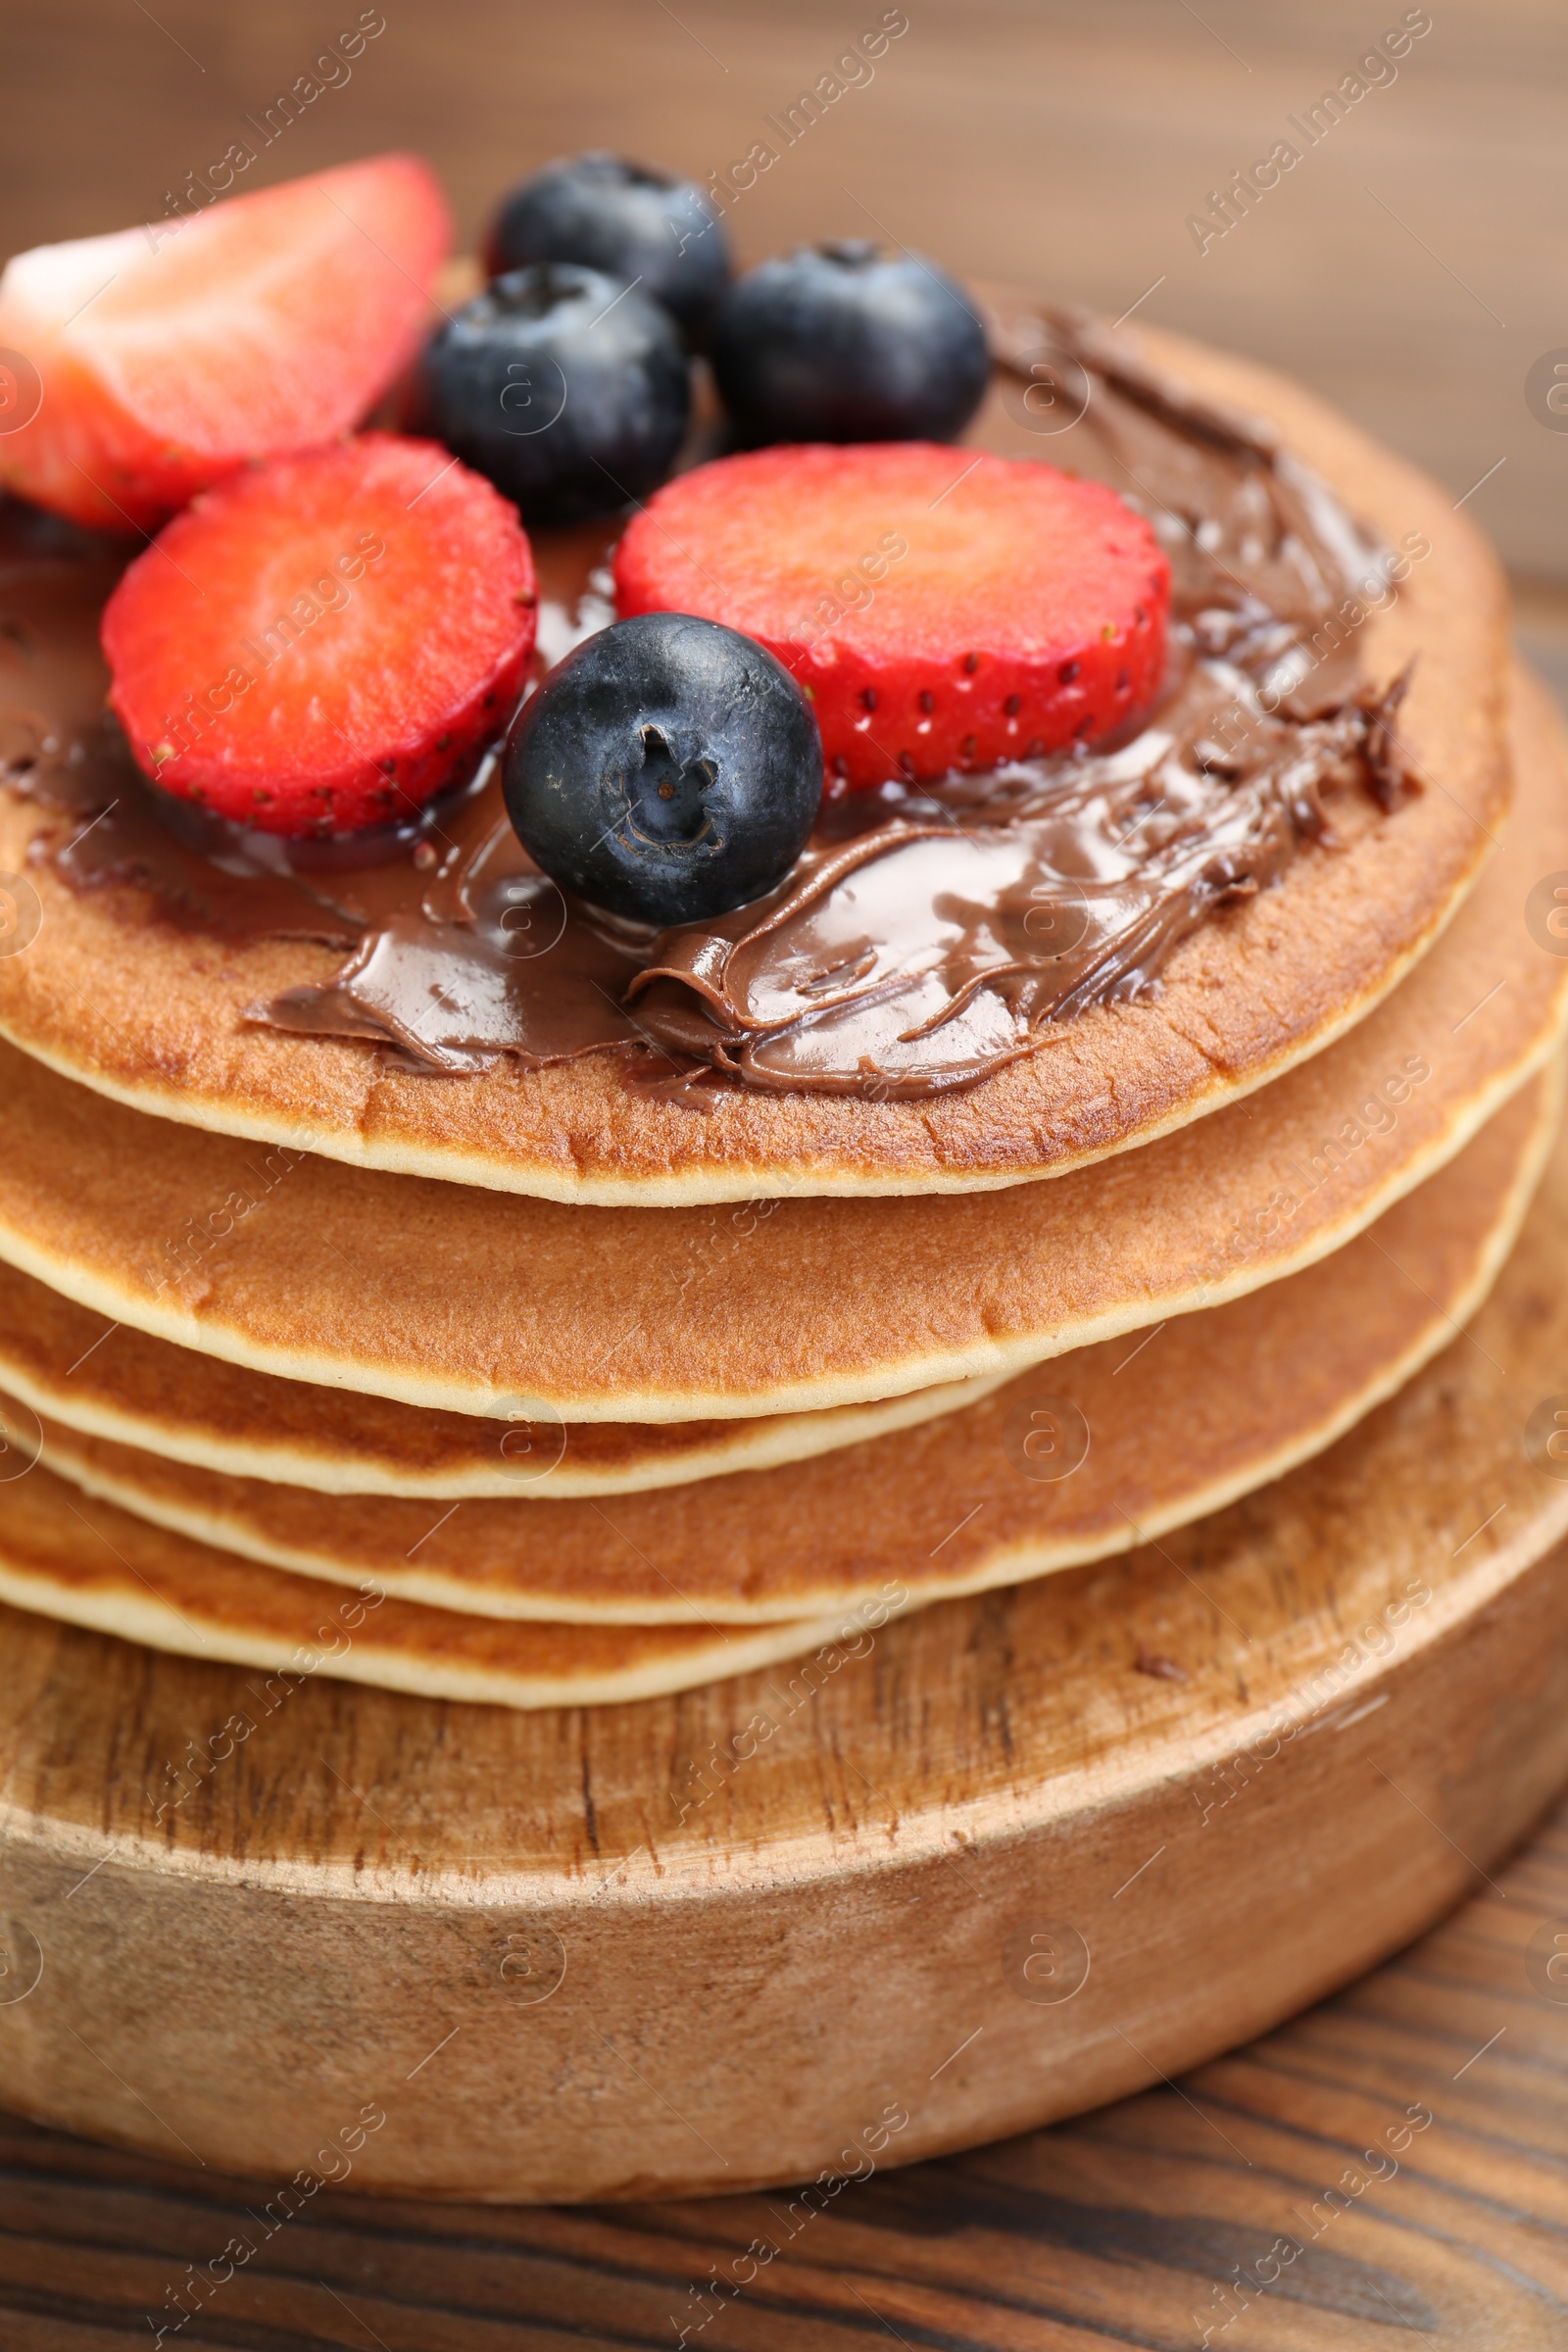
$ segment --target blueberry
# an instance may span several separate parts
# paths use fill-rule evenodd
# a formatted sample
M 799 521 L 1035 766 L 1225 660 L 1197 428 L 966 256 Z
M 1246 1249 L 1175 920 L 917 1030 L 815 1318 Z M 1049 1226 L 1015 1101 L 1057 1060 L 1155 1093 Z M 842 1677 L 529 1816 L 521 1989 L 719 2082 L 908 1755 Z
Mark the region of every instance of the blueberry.
M 662 307 L 615 279 L 573 265 L 537 265 L 501 277 L 458 312 L 427 345 L 416 373 L 411 421 L 432 434 L 517 504 L 525 522 L 547 524 L 585 520 L 641 498 L 666 476 L 684 433 L 690 406 L 690 369 L 677 328 Z
M 620 620 L 584 642 L 552 670 L 518 714 L 507 746 L 503 780 L 507 808 L 517 836 L 542 869 L 565 887 L 610 911 L 662 926 L 713 917 L 762 896 L 785 879 L 810 833 L 822 793 L 822 752 L 817 725 L 804 695 L 779 662 L 755 642 L 715 622 L 679 613 L 656 612 Z
M 487 238 L 484 261 L 491 276 L 538 262 L 575 263 L 634 283 L 671 312 L 691 341 L 703 343 L 714 307 L 732 273 L 726 235 L 705 193 L 696 184 L 599 151 L 550 164 L 513 189 L 498 210 Z
M 711 360 L 720 394 L 742 437 L 752 442 L 954 439 L 972 416 L 988 386 L 990 363 L 984 331 L 963 290 L 947 274 L 913 255 L 883 259 L 873 244 L 852 240 L 803 248 L 763 263 L 737 281 L 720 304 L 712 329 Z

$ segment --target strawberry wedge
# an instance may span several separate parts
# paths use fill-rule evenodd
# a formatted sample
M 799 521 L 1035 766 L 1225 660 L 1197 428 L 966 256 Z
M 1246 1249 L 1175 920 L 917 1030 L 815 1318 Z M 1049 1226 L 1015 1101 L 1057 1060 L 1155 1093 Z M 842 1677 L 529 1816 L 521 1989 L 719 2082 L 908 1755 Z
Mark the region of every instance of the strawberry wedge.
M 12 260 L 0 280 L 0 349 L 19 354 L 35 373 L 41 397 L 31 420 L 0 437 L 0 483 L 54 512 L 102 529 L 153 528 L 201 490 L 244 464 L 337 437 L 362 419 L 404 367 L 430 322 L 429 294 L 450 243 L 450 217 L 439 185 L 418 158 L 393 154 L 229 199 L 197 216 L 29 251 Z

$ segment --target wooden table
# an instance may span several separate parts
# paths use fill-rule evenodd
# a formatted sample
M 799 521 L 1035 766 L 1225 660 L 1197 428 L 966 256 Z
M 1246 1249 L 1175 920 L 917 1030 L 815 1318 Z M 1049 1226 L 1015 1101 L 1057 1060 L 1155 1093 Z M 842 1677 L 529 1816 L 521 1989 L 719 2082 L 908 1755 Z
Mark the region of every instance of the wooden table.
M 280 2187 L 130 2158 L 0 2117 L 0 2340 L 9 2352 L 98 2352 L 151 2342 L 160 2320 L 172 2346 L 446 2352 L 701 2344 L 704 2352 L 815 2352 L 885 2341 L 959 2352 L 1050 2352 L 1104 2344 L 1259 2352 L 1381 2352 L 1409 2336 L 1450 2352 L 1533 2352 L 1568 2339 L 1568 1807 L 1443 1927 L 1348 1992 L 1188 2079 L 1058 2127 L 968 2156 L 866 2177 L 812 2204 L 788 2193 L 676 2205 L 540 2210 L 380 2203 L 323 2190 L 268 2241 L 255 2222 Z M 260 2247 L 180 2329 L 172 2332 L 186 2272 L 248 2234 Z

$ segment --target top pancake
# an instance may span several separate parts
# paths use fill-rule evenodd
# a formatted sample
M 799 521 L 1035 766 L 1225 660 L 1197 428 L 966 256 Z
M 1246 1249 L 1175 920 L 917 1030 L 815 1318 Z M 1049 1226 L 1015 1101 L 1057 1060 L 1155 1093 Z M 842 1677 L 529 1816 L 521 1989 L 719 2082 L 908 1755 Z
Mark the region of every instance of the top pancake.
M 1147 1147 L 1047 1183 L 960 1197 L 780 1200 L 738 1209 L 580 1207 L 343 1166 L 325 1157 L 182 1130 L 95 1097 L 0 1043 L 0 1086 L 9 1113 L 0 1167 L 0 1258 L 114 1321 L 254 1370 L 501 1421 L 692 1422 L 815 1411 L 1004 1372 L 1258 1289 L 1331 1253 L 1449 1158 L 1554 1052 L 1568 1008 L 1568 963 L 1524 910 L 1568 865 L 1568 781 L 1562 726 L 1541 687 L 1522 675 L 1515 722 L 1521 799 L 1498 850 L 1446 936 L 1365 1021 L 1273 1085 Z
M 27 869 L 42 906 L 37 935 L 25 952 L 0 958 L 0 1032 L 51 1066 L 137 1108 L 224 1133 L 292 1146 L 355 1164 L 571 1201 L 667 1206 L 770 1194 L 912 1194 L 991 1188 L 1062 1172 L 1175 1129 L 1276 1076 L 1359 1020 L 1428 947 L 1473 879 L 1509 796 L 1502 728 L 1504 598 L 1486 545 L 1439 490 L 1285 380 L 1173 338 L 1148 334 L 1123 340 L 1207 397 L 1267 418 L 1360 521 L 1392 545 L 1430 543 L 1387 611 L 1371 613 L 1355 633 L 1361 674 L 1382 686 L 1418 656 L 1399 730 L 1425 789 L 1332 852 L 1305 848 L 1277 888 L 1202 926 L 1172 958 L 1159 996 L 1079 1014 L 1061 1041 L 940 1101 L 881 1101 L 724 1088 L 701 1109 L 630 1087 L 610 1054 L 530 1071 L 506 1061 L 465 1078 L 412 1074 L 358 1041 L 286 1035 L 247 1022 L 245 1008 L 290 988 L 328 981 L 342 956 L 314 943 L 218 940 L 171 926 L 134 893 L 73 894 L 48 868 Z M 1071 465 L 1071 432 L 1041 440 L 993 398 L 978 434 L 989 445 Z M 21 871 L 41 819 L 38 807 L 0 793 L 0 870 Z

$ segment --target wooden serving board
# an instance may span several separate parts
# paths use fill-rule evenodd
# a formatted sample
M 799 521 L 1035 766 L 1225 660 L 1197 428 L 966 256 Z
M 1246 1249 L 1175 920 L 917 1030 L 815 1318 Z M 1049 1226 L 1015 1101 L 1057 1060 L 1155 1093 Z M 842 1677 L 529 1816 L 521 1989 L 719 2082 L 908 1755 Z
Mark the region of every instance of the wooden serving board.
M 1450 2352 L 1549 2352 L 1568 2333 L 1568 1813 L 1438 1930 L 1329 2003 L 1188 2078 L 1034 2135 L 896 2174 L 870 2173 L 826 2192 L 527 2212 L 381 2201 L 323 2186 L 277 2227 L 275 2178 L 228 2179 L 180 2161 L 122 2154 L 0 2115 L 0 2337 L 9 2352 L 100 2352 L 157 2341 L 191 2352 L 242 2345 L 272 2352 L 566 2352 L 566 2346 L 713 2352 L 845 2352 L 885 2341 L 985 2352 L 1068 2352 L 1133 2344 L 1199 2352 L 1203 2343 L 1240 2352 L 1391 2352 L 1407 2334 Z
M 1117 1561 L 915 1614 L 789 1668 L 637 1706 L 525 1716 L 181 1661 L 35 1618 L 0 1613 L 0 2079 L 7 2101 L 34 2118 L 155 2153 L 254 2175 L 451 2197 L 551 2201 L 724 2191 L 907 2161 L 1081 2111 L 1225 2050 L 1363 1971 L 1452 1905 L 1568 1777 L 1568 1495 L 1549 1443 L 1568 1386 L 1568 1186 L 1561 1155 L 1497 1291 L 1464 1337 L 1331 1453 L 1243 1504 Z

